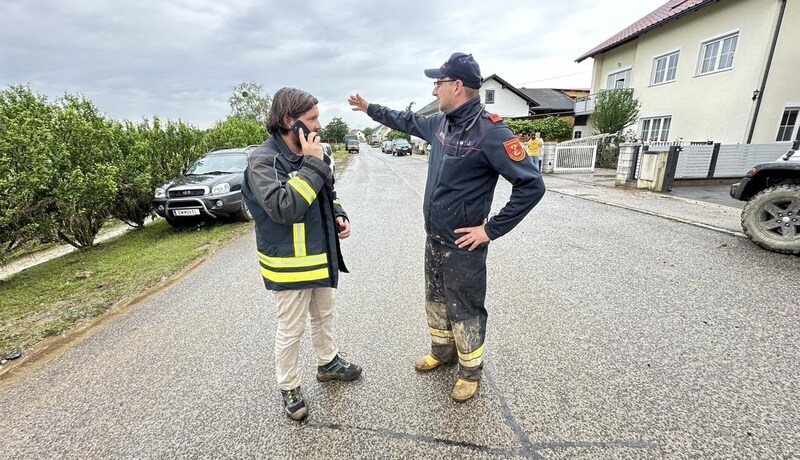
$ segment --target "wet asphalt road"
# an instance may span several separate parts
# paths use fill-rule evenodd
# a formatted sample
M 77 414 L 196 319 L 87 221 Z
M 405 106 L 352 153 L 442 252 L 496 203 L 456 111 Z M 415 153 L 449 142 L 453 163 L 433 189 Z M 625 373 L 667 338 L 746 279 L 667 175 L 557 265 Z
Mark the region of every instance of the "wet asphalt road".
M 421 375 L 412 371 L 411 360 L 429 346 L 423 306 L 423 234 L 421 210 L 425 157 L 394 157 L 363 147 L 336 184 L 353 224 L 353 236 L 342 244 L 351 273 L 343 276 L 337 295 L 336 335 L 341 349 L 366 369 L 360 382 L 320 384 L 314 380 L 315 360 L 306 336 L 302 350 L 303 385 L 312 415 L 303 426 L 285 418 L 274 382 L 272 343 L 275 325 L 271 298 L 259 280 L 253 236 L 235 240 L 171 286 L 138 303 L 130 311 L 37 370 L 0 389 L 0 431 L 3 435 L 1 458 L 523 458 L 556 459 L 621 458 L 797 458 L 800 447 L 800 332 L 800 308 L 795 288 L 800 258 L 766 252 L 734 234 L 663 217 L 659 214 L 705 216 L 715 212 L 683 200 L 666 200 L 609 189 L 597 192 L 549 175 L 546 198 L 515 231 L 490 245 L 486 374 L 476 399 L 459 405 L 448 398 L 456 371 L 448 368 Z M 713 228 L 735 227 L 736 212 L 720 213 Z M 495 213 L 511 191 L 502 179 L 495 199 Z M 609 205 L 612 199 L 632 205 Z

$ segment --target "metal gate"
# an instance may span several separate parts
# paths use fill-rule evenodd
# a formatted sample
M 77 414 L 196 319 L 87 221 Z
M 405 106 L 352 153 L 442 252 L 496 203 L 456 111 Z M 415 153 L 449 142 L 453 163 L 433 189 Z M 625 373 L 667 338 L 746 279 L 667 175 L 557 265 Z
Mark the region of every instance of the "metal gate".
M 554 173 L 577 172 L 594 172 L 594 167 L 596 158 L 597 144 L 594 143 L 590 145 L 565 145 L 559 144 L 556 148 L 554 163 Z

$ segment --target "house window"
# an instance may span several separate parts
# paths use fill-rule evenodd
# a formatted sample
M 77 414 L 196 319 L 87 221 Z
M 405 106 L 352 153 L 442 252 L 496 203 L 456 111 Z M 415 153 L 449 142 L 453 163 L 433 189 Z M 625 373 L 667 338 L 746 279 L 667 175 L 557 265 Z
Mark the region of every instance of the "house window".
M 733 63 L 733 59 L 738 40 L 738 33 L 732 35 L 704 43 L 701 48 L 699 68 L 699 75 L 728 69 L 732 67 Z
M 578 139 L 582 137 L 582 132 L 580 131 L 575 131 L 574 134 L 574 139 Z
M 781 119 L 778 132 L 776 139 L 777 142 L 790 141 L 794 138 L 796 140 L 800 140 L 800 129 L 798 129 L 798 114 L 800 111 L 800 107 L 793 107 L 791 108 L 786 108 Z
M 671 82 L 675 80 L 679 54 L 679 52 L 675 52 L 670 54 L 655 58 L 654 60 L 651 81 L 651 85 L 661 84 L 662 83 Z
M 626 88 L 630 86 L 631 74 L 631 68 L 625 70 L 609 74 L 606 88 L 609 89 L 617 89 Z
M 650 118 L 642 119 L 640 133 L 642 142 L 661 141 L 667 141 L 669 136 L 669 131 L 671 123 L 671 117 L 659 117 L 657 118 Z
M 494 102 L 494 95 L 495 91 L 493 90 L 487 90 L 489 89 L 485 90 L 485 104 L 493 104 Z

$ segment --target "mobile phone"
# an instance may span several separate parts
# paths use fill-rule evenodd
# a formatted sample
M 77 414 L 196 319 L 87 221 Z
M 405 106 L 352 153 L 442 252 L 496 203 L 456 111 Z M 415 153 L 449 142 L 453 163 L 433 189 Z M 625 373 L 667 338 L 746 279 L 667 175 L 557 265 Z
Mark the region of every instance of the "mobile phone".
M 297 120 L 291 127 L 291 130 L 294 134 L 299 143 L 300 129 L 302 129 L 305 140 L 311 131 L 301 120 Z

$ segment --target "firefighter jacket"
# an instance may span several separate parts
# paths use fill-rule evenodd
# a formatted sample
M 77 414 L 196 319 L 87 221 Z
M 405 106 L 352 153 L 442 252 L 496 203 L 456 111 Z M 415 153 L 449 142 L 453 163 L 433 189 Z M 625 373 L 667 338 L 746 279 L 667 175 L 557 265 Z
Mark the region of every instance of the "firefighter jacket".
M 255 222 L 256 241 L 261 272 L 266 288 L 275 291 L 313 288 L 318 287 L 337 287 L 339 271 L 347 272 L 341 253 L 335 220 L 337 216 L 347 217 L 335 195 L 329 157 L 323 156 L 324 160 L 293 154 L 279 135 L 273 135 L 250 153 L 242 187 L 243 196 Z
M 457 248 L 454 241 L 462 235 L 454 233 L 456 228 L 480 226 L 489 215 L 498 176 L 502 176 L 512 184 L 512 192 L 508 203 L 484 225 L 486 233 L 491 240 L 501 237 L 513 229 L 541 199 L 545 192 L 545 186 L 532 158 L 526 154 L 520 142 L 499 116 L 486 112 L 480 102 L 480 97 L 475 97 L 447 114 L 441 113 L 426 117 L 410 111 L 396 111 L 374 104 L 369 105 L 367 113 L 371 118 L 387 126 L 424 139 L 431 145 L 423 207 L 425 227 L 427 234 L 448 247 Z

